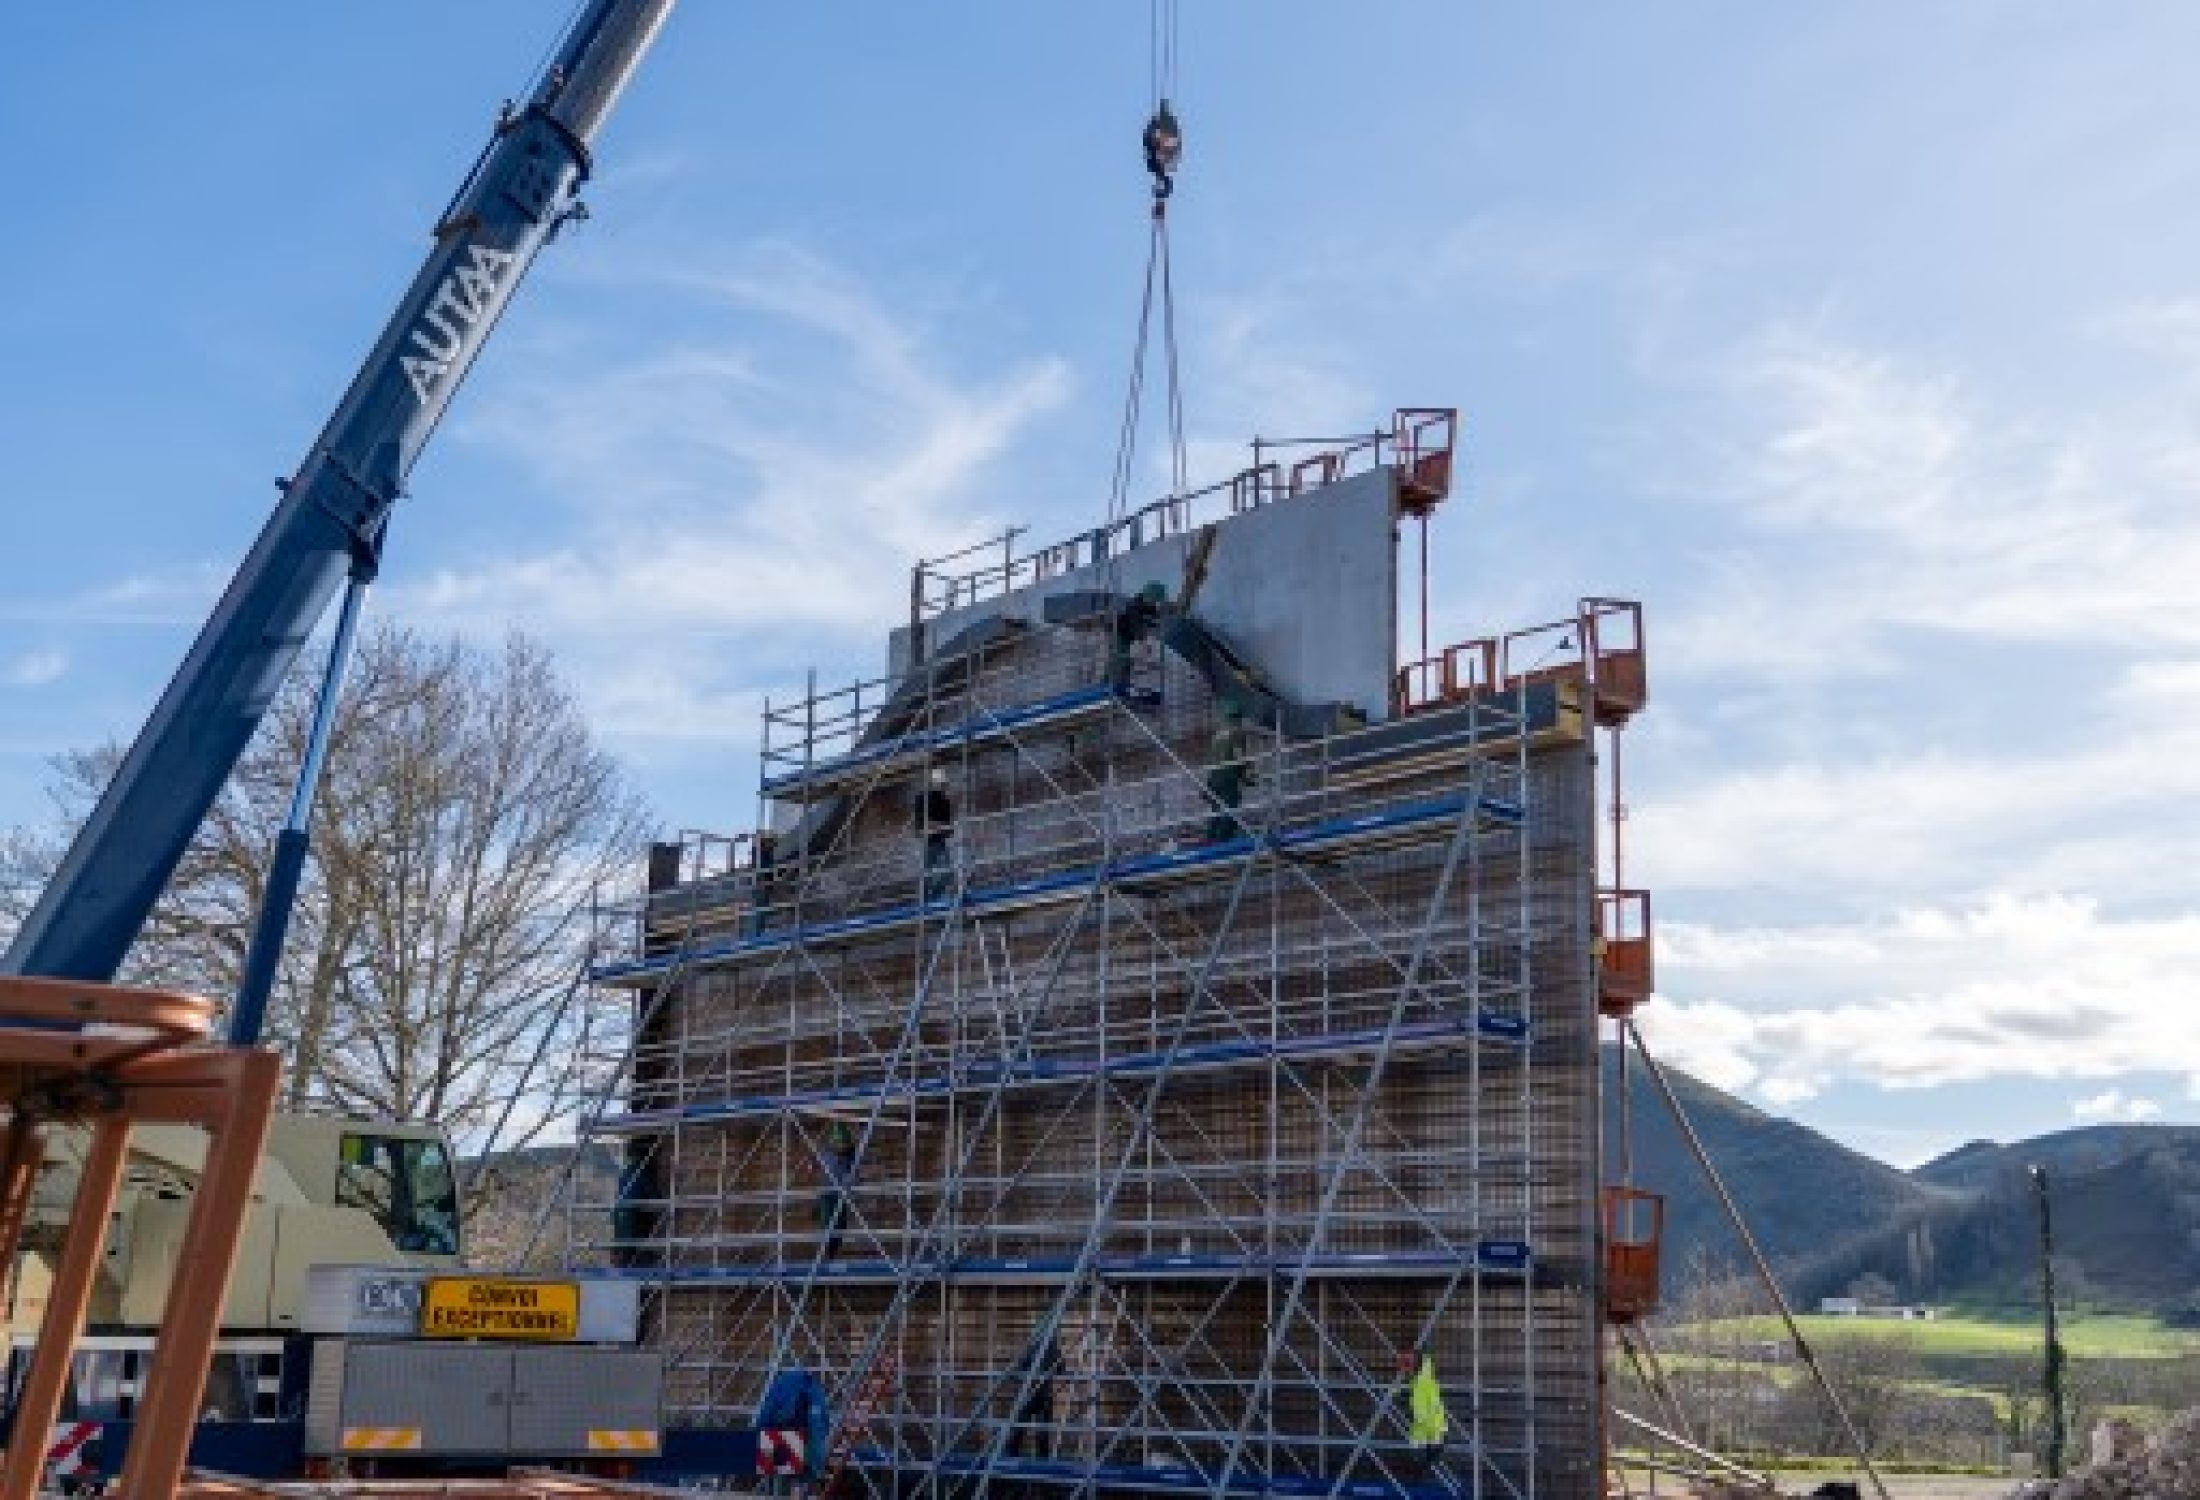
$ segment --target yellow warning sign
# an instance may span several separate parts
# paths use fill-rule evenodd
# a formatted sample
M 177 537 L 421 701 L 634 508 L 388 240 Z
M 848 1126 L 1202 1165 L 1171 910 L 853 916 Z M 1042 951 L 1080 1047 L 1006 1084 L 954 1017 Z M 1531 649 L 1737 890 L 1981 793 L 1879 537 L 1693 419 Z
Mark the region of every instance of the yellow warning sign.
M 342 1447 L 348 1452 L 417 1451 L 422 1447 L 421 1432 L 419 1428 L 344 1428 L 342 1432 Z
M 654 1454 L 658 1449 L 658 1433 L 653 1430 L 611 1430 L 591 1429 L 588 1433 L 588 1446 L 591 1452 L 638 1452 Z
M 567 1341 L 578 1339 L 580 1291 L 577 1283 L 474 1278 L 431 1278 L 426 1282 L 420 1316 L 420 1333 L 427 1337 Z

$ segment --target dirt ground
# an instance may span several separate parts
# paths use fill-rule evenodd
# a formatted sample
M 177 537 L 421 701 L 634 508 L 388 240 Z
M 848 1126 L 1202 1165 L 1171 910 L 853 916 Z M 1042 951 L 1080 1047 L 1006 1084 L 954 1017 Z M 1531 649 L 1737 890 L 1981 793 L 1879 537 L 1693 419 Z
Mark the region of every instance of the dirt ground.
M 1890 1500 L 2002 1500 L 2020 1481 L 2009 1477 L 1885 1474 Z M 1783 1490 L 1795 1494 L 1806 1494 L 1825 1479 L 1825 1475 L 1782 1474 L 1778 1476 Z M 1867 1483 L 1863 1491 L 1868 1497 L 1871 1493 Z

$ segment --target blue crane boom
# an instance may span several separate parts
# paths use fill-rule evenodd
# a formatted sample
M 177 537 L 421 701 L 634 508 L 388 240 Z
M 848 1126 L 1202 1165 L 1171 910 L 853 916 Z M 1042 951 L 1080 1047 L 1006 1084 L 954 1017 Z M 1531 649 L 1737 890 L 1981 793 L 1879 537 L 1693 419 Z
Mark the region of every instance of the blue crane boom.
M 576 192 L 591 170 L 591 143 L 676 0 L 587 0 L 525 106 L 508 110 L 435 229 L 433 248 L 323 431 L 314 443 L 92 812 L 0 961 L 0 973 L 111 981 L 303 645 L 348 575 L 356 587 L 376 571 L 388 519 L 415 461 L 525 272 L 562 224 L 580 212 Z M 302 831 L 289 852 L 302 863 Z

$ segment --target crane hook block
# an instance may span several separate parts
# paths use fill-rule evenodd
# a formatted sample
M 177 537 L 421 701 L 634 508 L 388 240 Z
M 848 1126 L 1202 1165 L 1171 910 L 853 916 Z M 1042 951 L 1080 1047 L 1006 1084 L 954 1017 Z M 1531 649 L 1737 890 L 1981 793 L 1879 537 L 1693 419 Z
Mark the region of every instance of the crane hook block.
M 1167 100 L 1162 100 L 1145 128 L 1142 141 L 1147 169 L 1154 179 L 1154 193 L 1157 198 L 1166 198 L 1173 189 L 1173 175 L 1181 159 L 1182 149 L 1181 128 Z

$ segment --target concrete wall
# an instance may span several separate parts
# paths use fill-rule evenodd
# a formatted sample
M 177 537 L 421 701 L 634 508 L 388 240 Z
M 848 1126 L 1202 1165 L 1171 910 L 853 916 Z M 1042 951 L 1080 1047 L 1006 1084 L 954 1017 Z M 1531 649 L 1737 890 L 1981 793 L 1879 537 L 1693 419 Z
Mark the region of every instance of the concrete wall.
M 1357 706 L 1372 719 L 1386 718 L 1396 661 L 1397 577 L 1395 480 L 1393 470 L 1383 468 L 1216 522 L 1217 538 L 1193 613 L 1268 674 L 1284 693 L 1302 703 L 1341 702 Z M 1046 596 L 1100 587 L 1128 594 L 1155 580 L 1178 593 L 1195 532 L 1168 536 L 1003 596 L 943 613 L 924 627 L 935 643 L 988 614 L 1004 614 L 1038 624 Z M 897 676 L 910 666 L 910 631 L 904 626 L 891 635 L 888 671 Z

